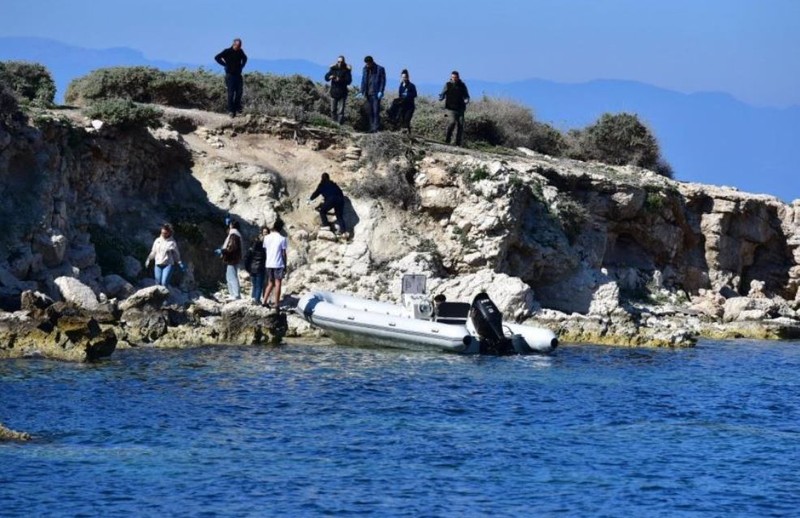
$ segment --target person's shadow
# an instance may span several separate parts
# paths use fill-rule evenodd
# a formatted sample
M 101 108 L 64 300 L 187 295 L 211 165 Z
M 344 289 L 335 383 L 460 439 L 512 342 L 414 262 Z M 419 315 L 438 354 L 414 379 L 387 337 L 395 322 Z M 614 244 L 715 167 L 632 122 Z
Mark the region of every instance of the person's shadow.
M 355 233 L 355 228 L 360 223 L 360 219 L 353 206 L 351 201 L 346 195 L 344 198 L 344 205 L 343 216 L 347 230 L 350 234 L 351 238 Z

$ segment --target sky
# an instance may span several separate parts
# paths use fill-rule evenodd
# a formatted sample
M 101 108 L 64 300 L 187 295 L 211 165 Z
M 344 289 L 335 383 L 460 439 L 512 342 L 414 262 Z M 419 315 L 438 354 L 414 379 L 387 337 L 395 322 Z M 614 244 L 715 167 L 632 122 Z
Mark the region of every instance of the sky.
M 235 0 L 0 0 L 0 36 L 42 36 L 77 46 L 97 49 L 128 47 L 142 51 L 148 58 L 214 66 L 212 57 L 239 36 L 249 57 L 267 59 L 304 59 L 321 64 L 331 64 L 339 53 L 360 67 L 366 54 L 372 55 L 391 74 L 408 67 L 414 81 L 424 83 L 448 80 L 450 70 L 459 69 L 463 78 L 503 82 L 537 78 L 561 82 L 580 82 L 598 79 L 632 80 L 686 93 L 707 91 L 728 93 L 752 105 L 782 107 L 800 104 L 800 0 L 405 0 L 401 3 L 369 0 Z

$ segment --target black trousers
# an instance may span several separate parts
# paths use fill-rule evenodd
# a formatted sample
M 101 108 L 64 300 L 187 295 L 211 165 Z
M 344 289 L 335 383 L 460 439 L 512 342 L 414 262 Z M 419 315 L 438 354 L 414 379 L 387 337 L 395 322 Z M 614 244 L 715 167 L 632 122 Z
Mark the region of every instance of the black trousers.
M 227 92 L 227 104 L 229 113 L 240 113 L 242 109 L 241 101 L 243 93 L 243 78 L 241 74 L 234 74 L 228 73 L 225 77 Z

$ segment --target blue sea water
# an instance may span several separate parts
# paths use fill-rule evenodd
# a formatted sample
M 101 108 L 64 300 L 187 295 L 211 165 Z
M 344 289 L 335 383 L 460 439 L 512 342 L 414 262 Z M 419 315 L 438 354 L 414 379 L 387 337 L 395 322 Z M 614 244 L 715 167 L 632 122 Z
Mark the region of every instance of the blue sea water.
M 291 343 L 277 348 L 225 347 L 172 350 L 133 349 L 116 352 L 110 360 L 96 364 L 70 364 L 36 360 L 0 362 L 0 423 L 36 435 L 32 443 L 0 443 L 0 516 L 489 516 L 797 516 L 800 512 L 800 342 L 712 342 L 687 350 L 620 349 L 596 346 L 564 346 L 552 357 L 471 357 Z

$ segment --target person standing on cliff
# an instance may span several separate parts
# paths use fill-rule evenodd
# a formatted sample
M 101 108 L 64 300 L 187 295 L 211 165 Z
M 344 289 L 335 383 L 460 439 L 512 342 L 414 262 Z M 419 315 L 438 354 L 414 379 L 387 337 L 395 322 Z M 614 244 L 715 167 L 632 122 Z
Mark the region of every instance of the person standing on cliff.
M 415 99 L 417 96 L 417 91 L 415 86 L 409 79 L 409 72 L 404 68 L 401 73 L 401 80 L 398 91 L 399 107 L 399 112 L 398 117 L 401 129 L 404 129 L 410 136 L 411 132 L 411 122 L 415 109 Z
M 345 112 L 345 106 L 348 94 L 348 87 L 352 82 L 352 77 L 351 68 L 346 62 L 344 56 L 339 56 L 336 63 L 330 67 L 329 71 L 325 74 L 325 81 L 330 83 L 331 109 L 331 118 L 340 125 L 343 124 Z
M 335 227 L 329 221 L 327 217 L 329 209 L 334 209 L 337 224 L 342 235 L 347 238 L 346 226 L 343 215 L 345 202 L 343 192 L 339 186 L 331 180 L 328 173 L 322 173 L 320 183 L 310 197 L 308 201 L 310 203 L 319 196 L 323 195 L 323 202 L 317 209 L 320 215 L 322 228 L 328 228 L 335 233 Z
M 233 40 L 232 46 L 225 49 L 215 56 L 215 61 L 225 68 L 225 82 L 227 90 L 227 103 L 228 111 L 231 117 L 235 117 L 236 113 L 241 113 L 242 109 L 241 101 L 243 93 L 243 80 L 242 71 L 247 62 L 247 57 L 242 48 L 242 40 L 238 38 Z
M 377 64 L 371 56 L 365 56 L 364 61 L 365 65 L 362 72 L 362 76 L 360 93 L 366 98 L 369 118 L 370 132 L 374 133 L 378 131 L 380 126 L 380 102 L 383 97 L 385 88 L 386 81 L 385 68 Z
M 444 100 L 446 109 L 450 118 L 450 122 L 447 128 L 446 139 L 446 143 L 450 144 L 454 128 L 456 129 L 455 146 L 462 146 L 463 141 L 464 116 L 467 105 L 470 100 L 468 90 L 466 84 L 462 82 L 458 71 L 452 71 L 450 80 L 444 86 L 439 96 L 439 101 Z
M 228 228 L 228 234 L 221 248 L 215 249 L 215 254 L 221 257 L 226 266 L 226 278 L 229 294 L 232 299 L 240 299 L 240 286 L 238 276 L 238 265 L 242 258 L 242 237 L 239 231 L 239 222 L 230 220 Z
M 154 241 L 150 253 L 145 261 L 145 268 L 149 268 L 150 263 L 154 261 L 154 277 L 157 285 L 167 286 L 174 266 L 176 263 L 183 272 L 186 268 L 181 260 L 177 244 L 174 238 L 173 228 L 170 224 L 166 223 L 161 226 L 160 234 Z
M 266 268 L 267 286 L 263 298 L 263 304 L 268 307 L 271 307 L 269 298 L 274 289 L 274 309 L 278 311 L 281 297 L 282 281 L 285 276 L 287 264 L 287 255 L 288 241 L 283 232 L 284 225 L 282 220 L 278 218 L 273 225 L 271 231 L 263 240 L 263 247 L 266 253 Z

